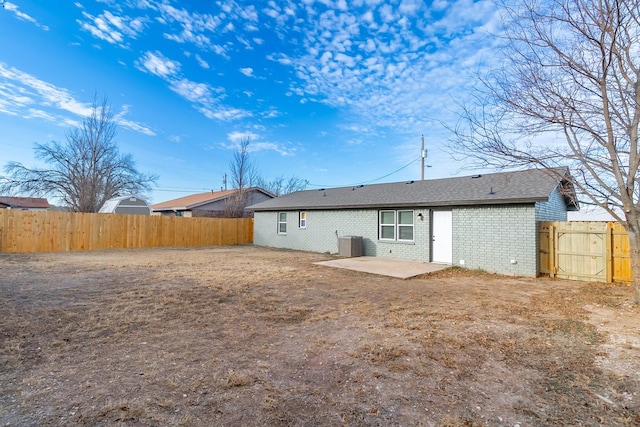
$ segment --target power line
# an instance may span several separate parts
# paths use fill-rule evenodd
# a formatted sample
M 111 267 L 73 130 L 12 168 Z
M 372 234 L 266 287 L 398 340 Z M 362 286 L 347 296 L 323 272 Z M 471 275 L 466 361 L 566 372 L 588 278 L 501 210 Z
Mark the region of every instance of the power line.
M 370 184 L 378 181 L 388 177 L 408 167 L 413 164 L 422 159 L 422 155 L 403 166 L 389 173 L 379 177 L 369 180 L 350 184 L 338 185 L 325 185 L 309 183 L 307 185 L 310 187 L 340 187 L 342 186 L 347 187 L 353 185 L 361 185 Z M 202 188 L 185 189 L 183 188 L 172 188 L 167 187 L 163 188 L 156 188 L 152 191 L 169 192 L 177 192 L 190 193 L 198 191 L 203 192 L 211 191 L 211 189 L 202 187 Z
M 377 178 L 352 184 L 340 185 L 322 185 L 309 183 L 308 186 L 315 187 L 339 187 L 344 186 L 346 187 L 352 185 L 359 185 L 370 184 L 376 182 L 392 175 L 404 169 L 418 161 L 421 160 L 421 157 L 418 157 L 407 164 L 385 175 L 381 176 Z

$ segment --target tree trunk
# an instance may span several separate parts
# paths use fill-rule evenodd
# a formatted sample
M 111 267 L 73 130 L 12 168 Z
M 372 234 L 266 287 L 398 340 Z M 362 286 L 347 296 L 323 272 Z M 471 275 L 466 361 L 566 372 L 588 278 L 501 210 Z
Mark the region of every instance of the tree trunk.
M 630 256 L 633 279 L 633 300 L 635 304 L 640 304 L 640 225 L 637 219 L 634 221 L 627 221 L 627 231 L 629 236 L 630 252 Z

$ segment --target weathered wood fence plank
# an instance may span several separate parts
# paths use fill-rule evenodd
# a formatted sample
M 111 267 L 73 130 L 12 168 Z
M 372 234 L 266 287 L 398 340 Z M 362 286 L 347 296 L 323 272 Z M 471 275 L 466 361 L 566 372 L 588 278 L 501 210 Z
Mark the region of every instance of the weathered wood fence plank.
M 196 218 L 108 214 L 96 214 L 43 211 L 26 211 L 10 209 L 0 209 L 0 252 L 59 252 L 64 251 L 171 246 L 211 246 L 249 244 L 253 242 L 253 219 Z

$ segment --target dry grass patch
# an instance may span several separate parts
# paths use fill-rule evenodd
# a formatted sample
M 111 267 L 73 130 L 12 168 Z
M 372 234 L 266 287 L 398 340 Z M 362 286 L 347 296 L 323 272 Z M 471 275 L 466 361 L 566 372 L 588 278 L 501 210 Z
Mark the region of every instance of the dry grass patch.
M 407 281 L 313 265 L 330 257 L 326 255 L 248 247 L 171 249 L 0 256 L 3 267 L 0 283 L 0 425 L 269 425 L 280 426 L 403 425 L 469 426 L 538 425 L 630 426 L 640 423 L 640 385 L 634 355 L 633 331 L 640 331 L 640 309 L 627 304 L 630 294 L 628 287 L 500 276 L 455 268 Z M 612 310 L 625 320 L 625 330 L 615 330 L 616 322 L 592 319 L 610 319 Z

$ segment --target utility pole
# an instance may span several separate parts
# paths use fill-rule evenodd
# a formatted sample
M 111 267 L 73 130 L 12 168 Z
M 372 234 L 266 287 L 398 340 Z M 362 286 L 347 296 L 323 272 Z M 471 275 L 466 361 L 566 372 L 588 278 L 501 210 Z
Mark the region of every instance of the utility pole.
M 425 150 L 424 139 L 424 135 L 422 135 L 421 142 L 422 140 L 421 153 L 421 180 L 425 180 L 424 179 L 425 159 L 427 155 L 427 151 Z

